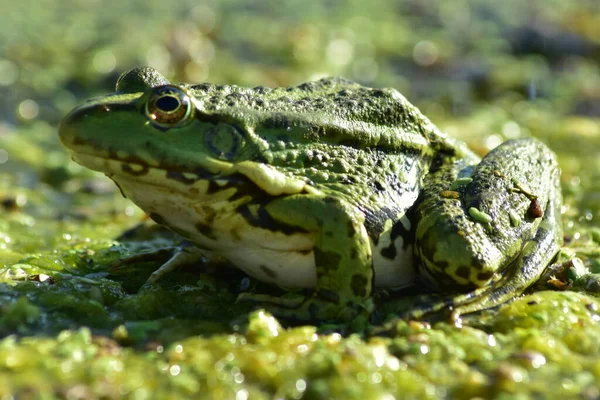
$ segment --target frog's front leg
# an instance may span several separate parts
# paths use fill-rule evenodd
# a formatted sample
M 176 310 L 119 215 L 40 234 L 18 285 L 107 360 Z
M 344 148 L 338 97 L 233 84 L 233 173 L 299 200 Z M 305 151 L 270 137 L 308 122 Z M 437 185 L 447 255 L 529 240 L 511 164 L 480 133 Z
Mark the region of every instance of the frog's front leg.
M 152 284 L 156 282 L 166 275 L 182 266 L 190 265 L 198 263 L 206 257 L 206 251 L 200 249 L 192 245 L 188 245 L 184 246 L 179 246 L 175 249 L 171 258 L 163 264 L 161 266 L 158 270 L 154 271 L 147 280 L 145 284 Z
M 303 321 L 325 320 L 350 321 L 359 314 L 366 316 L 370 313 L 373 278 L 373 271 L 370 241 L 364 225 L 364 215 L 353 206 L 338 198 L 313 195 L 295 195 L 274 199 L 265 208 L 269 216 L 278 223 L 303 230 L 312 235 L 314 239 L 313 253 L 316 271 L 316 286 L 312 296 L 298 301 L 270 296 L 253 294 L 242 294 L 239 300 L 250 300 L 258 302 L 276 315 L 286 318 Z
M 561 198 L 559 183 L 560 172 L 554 154 L 542 143 L 534 139 L 522 139 L 506 142 L 491 152 L 475 167 L 465 167 L 459 163 L 446 165 L 428 176 L 417 211 L 417 227 L 415 245 L 420 275 L 433 286 L 442 291 L 450 290 L 466 293 L 447 299 L 411 313 L 408 317 L 418 317 L 445 309 L 453 309 L 453 316 L 493 307 L 521 294 L 538 279 L 550 263 L 562 244 L 562 231 L 560 218 Z

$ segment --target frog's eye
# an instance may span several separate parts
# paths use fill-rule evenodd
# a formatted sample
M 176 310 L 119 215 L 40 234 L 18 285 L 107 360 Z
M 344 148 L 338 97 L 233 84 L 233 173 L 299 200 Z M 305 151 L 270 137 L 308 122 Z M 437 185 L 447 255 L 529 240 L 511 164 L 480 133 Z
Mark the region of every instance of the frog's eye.
M 170 85 L 155 87 L 147 99 L 145 110 L 146 115 L 153 124 L 159 127 L 166 128 L 174 127 L 184 125 L 192 120 L 194 107 L 189 95 L 185 91 L 178 87 Z

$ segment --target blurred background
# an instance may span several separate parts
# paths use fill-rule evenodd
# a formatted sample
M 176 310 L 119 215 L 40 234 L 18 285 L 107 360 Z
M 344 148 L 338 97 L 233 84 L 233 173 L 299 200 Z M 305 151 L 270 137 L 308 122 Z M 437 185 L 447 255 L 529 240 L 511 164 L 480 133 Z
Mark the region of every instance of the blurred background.
M 36 120 L 54 121 L 85 97 L 112 90 L 116 79 L 122 71 L 138 65 L 149 65 L 178 80 L 189 82 L 210 82 L 277 86 L 294 84 L 328 75 L 340 75 L 367 85 L 396 87 L 409 98 L 436 113 L 456 115 L 472 112 L 477 103 L 498 101 L 503 98 L 516 104 L 521 100 L 550 102 L 556 111 L 571 114 L 600 115 L 600 78 L 598 72 L 600 53 L 600 5 L 594 0 L 571 2 L 553 0 L 525 2 L 516 0 L 493 2 L 481 0 L 416 0 L 376 1 L 336 0 L 307 2 L 266 0 L 249 2 L 239 0 L 179 1 L 172 4 L 160 0 L 128 1 L 75 0 L 3 1 L 0 34 L 1 119 L 11 124 Z

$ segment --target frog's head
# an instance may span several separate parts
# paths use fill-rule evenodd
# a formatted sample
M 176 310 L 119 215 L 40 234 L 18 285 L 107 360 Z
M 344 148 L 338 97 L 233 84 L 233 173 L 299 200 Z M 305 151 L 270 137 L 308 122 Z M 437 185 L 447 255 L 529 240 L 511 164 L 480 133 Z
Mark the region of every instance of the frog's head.
M 172 84 L 155 70 L 144 67 L 128 71 L 119 78 L 114 93 L 90 100 L 75 109 L 64 118 L 59 129 L 60 139 L 71 152 L 75 161 L 89 168 L 105 173 L 122 186 L 123 181 L 132 180 L 164 186 L 191 185 L 198 180 L 216 182 L 222 187 L 229 181 L 245 180 L 254 184 L 270 195 L 299 193 L 305 190 L 306 181 L 281 172 L 263 158 L 270 143 L 254 133 L 262 114 L 238 101 L 247 89 L 232 86 L 202 85 L 196 86 Z
M 137 68 L 123 74 L 119 79 L 114 93 L 88 101 L 67 115 L 60 126 L 60 136 L 64 145 L 71 150 L 75 161 L 87 167 L 107 174 L 124 189 L 129 185 L 149 184 L 177 191 L 183 183 L 188 193 L 191 185 L 211 185 L 208 191 L 213 192 L 235 186 L 238 193 L 273 196 L 332 190 L 345 190 L 355 198 L 367 198 L 372 186 L 395 185 L 405 167 L 399 164 L 389 165 L 382 162 L 388 154 L 404 154 L 422 163 L 437 151 L 455 151 L 454 145 L 394 89 L 373 89 L 339 78 L 327 78 L 293 87 L 270 89 L 264 87 L 246 88 L 230 85 L 197 84 L 172 84 L 152 68 Z M 364 188 L 364 193 L 346 190 L 351 185 Z M 143 189 L 129 190 L 139 194 Z

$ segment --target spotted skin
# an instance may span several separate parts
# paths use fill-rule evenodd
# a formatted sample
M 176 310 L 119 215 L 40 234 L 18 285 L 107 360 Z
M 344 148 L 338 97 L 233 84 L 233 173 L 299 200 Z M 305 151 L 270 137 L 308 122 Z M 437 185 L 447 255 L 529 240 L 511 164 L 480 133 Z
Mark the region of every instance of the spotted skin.
M 559 171 L 553 153 L 535 139 L 508 141 L 481 160 L 464 144 L 444 134 L 394 89 L 373 89 L 339 78 L 328 78 L 295 86 L 271 89 L 263 87 L 245 88 L 229 85 L 174 85 L 151 68 L 136 68 L 120 76 L 115 93 L 86 102 L 66 116 L 60 127 L 60 138 L 78 163 L 105 173 L 118 184 L 122 194 L 144 209 L 152 218 L 205 250 L 223 257 L 253 277 L 286 288 L 311 288 L 311 296 L 276 297 L 244 292 L 239 299 L 259 302 L 277 315 L 303 321 L 318 320 L 355 321 L 371 313 L 374 287 L 407 287 L 413 285 L 450 294 L 446 299 L 415 309 L 410 317 L 420 317 L 452 307 L 456 314 L 490 307 L 522 292 L 537 279 L 561 245 Z M 187 250 L 151 276 L 153 282 L 194 255 Z

